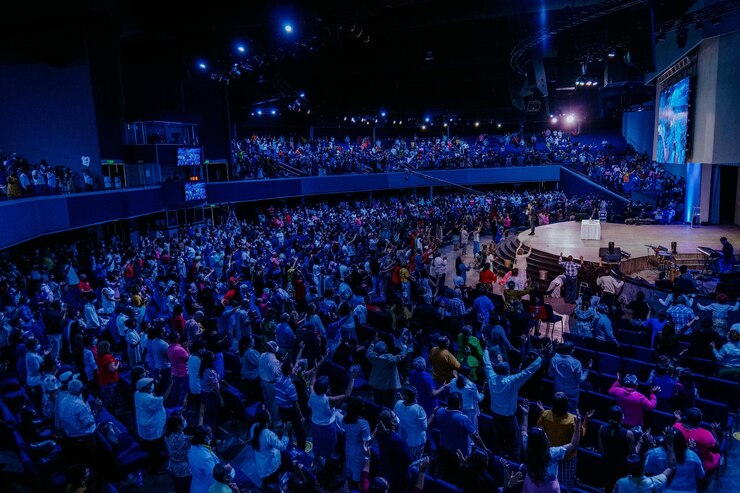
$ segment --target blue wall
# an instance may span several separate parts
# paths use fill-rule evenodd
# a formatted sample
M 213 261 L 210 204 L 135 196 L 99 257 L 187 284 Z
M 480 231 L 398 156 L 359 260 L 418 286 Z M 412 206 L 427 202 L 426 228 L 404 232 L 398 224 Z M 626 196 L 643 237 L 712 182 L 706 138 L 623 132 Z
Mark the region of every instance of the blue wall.
M 0 250 L 40 236 L 117 220 L 152 214 L 166 210 L 196 207 L 206 203 L 185 203 L 184 198 L 184 183 L 165 183 L 160 187 L 54 196 L 0 202 Z M 207 204 L 232 203 L 326 194 L 386 191 L 445 184 L 437 181 L 403 173 L 350 175 L 270 180 L 210 183 L 207 188 Z M 560 178 L 560 166 L 548 166 L 435 171 L 427 173 L 436 178 L 463 185 L 477 185 L 543 182 L 557 182 Z
M 90 169 L 96 174 L 100 174 L 101 163 L 95 111 L 89 66 L 86 62 L 75 62 L 66 67 L 58 68 L 39 63 L 0 66 L 0 149 L 6 152 L 15 152 L 29 159 L 30 163 L 38 163 L 44 159 L 51 165 L 65 165 L 79 172 L 82 168 L 81 156 L 90 156 Z

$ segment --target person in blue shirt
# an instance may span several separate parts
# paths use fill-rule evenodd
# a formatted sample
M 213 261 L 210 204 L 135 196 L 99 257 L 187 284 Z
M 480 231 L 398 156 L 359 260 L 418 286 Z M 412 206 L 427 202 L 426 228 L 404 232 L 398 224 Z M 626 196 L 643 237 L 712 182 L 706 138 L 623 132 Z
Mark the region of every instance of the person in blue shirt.
M 675 476 L 666 489 L 666 492 L 679 492 L 688 493 L 697 491 L 697 482 L 705 477 L 705 472 L 701 460 L 695 452 L 688 448 L 686 439 L 682 434 L 673 432 L 673 447 L 676 458 Z M 644 467 L 645 473 L 651 476 L 657 475 L 666 469 L 668 458 L 666 447 L 666 442 L 662 446 L 653 448 L 646 454 Z
M 483 324 L 489 322 L 490 318 L 490 314 L 495 310 L 495 306 L 491 299 L 484 293 L 477 297 L 474 301 L 473 305 L 477 314 L 477 319 L 479 323 Z
M 651 348 L 654 344 L 655 337 L 658 333 L 662 332 L 663 328 L 668 321 L 667 318 L 667 311 L 660 311 L 657 318 L 653 317 L 650 318 L 646 321 L 645 326 L 651 337 L 650 342 Z
M 543 363 L 543 359 L 540 355 L 527 367 L 518 373 L 512 375 L 509 364 L 505 362 L 498 363 L 495 372 L 487 350 L 483 356 L 484 367 L 491 397 L 491 407 L 493 422 L 494 443 L 496 447 L 495 454 L 507 456 L 514 460 L 518 460 L 521 444 L 519 430 L 516 415 L 518 395 L 519 390 L 535 373 Z
M 295 334 L 290 324 L 290 316 L 287 312 L 280 315 L 280 322 L 276 327 L 276 340 L 281 355 L 287 355 L 292 359 L 295 343 Z
M 434 421 L 440 433 L 438 453 L 438 463 L 442 477 L 448 481 L 457 482 L 459 471 L 459 465 L 457 452 L 461 451 L 465 457 L 469 456 L 472 450 L 472 442 L 475 441 L 481 448 L 488 450 L 471 421 L 462 411 L 462 395 L 458 392 L 451 392 L 446 408 L 436 408 L 429 419 L 429 428 Z
M 603 346 L 610 346 L 615 345 L 619 348 L 619 343 L 616 339 L 613 332 L 611 319 L 608 317 L 609 309 L 606 304 L 598 304 L 597 315 L 593 323 L 593 330 L 594 338 L 597 342 L 599 344 Z
M 579 394 L 579 389 L 580 383 L 586 380 L 592 363 L 590 360 L 585 371 L 580 361 L 572 356 L 574 348 L 572 342 L 566 342 L 559 347 L 556 354 L 552 358 L 548 372 L 549 376 L 554 379 L 554 391 L 563 393 L 567 396 L 569 404 L 567 409 L 571 412 L 576 412 L 578 408 Z

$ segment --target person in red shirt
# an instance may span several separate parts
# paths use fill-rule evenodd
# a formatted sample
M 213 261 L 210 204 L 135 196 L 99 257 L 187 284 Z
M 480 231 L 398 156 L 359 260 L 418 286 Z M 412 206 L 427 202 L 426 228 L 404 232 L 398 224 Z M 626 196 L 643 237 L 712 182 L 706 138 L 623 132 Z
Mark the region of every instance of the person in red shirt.
M 87 277 L 84 273 L 79 276 L 80 280 L 78 284 L 78 288 L 80 292 L 80 294 L 84 296 L 86 294 L 92 292 L 92 289 L 90 283 L 88 282 Z
M 685 416 L 682 421 L 680 411 L 673 411 L 679 421 L 673 426 L 682 433 L 687 442 L 693 440 L 696 445 L 696 451 L 701 461 L 707 476 L 719 467 L 720 463 L 719 442 L 717 438 L 717 431 L 719 424 L 712 424 L 711 431 L 701 427 L 702 415 L 701 410 L 695 407 L 686 410 Z
M 118 408 L 119 403 L 118 392 L 118 383 L 119 377 L 118 370 L 120 366 L 120 361 L 117 361 L 111 353 L 109 342 L 104 340 L 98 343 L 96 361 L 98 368 L 98 382 L 100 390 L 100 397 L 105 407 L 111 411 Z
M 184 317 L 184 309 L 181 304 L 177 304 L 173 307 L 172 330 L 180 335 L 181 340 L 184 340 L 185 332 L 185 327 L 186 321 Z
M 490 287 L 496 282 L 497 278 L 495 274 L 491 269 L 490 263 L 486 263 L 480 273 L 479 278 L 479 282 L 484 284 Z

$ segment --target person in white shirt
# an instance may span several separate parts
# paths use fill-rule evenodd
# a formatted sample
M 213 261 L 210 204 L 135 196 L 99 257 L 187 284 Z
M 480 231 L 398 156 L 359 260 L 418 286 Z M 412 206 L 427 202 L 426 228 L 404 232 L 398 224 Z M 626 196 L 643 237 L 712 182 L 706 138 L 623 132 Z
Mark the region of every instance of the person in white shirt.
M 275 419 L 279 421 L 279 418 L 275 401 L 275 395 L 274 386 L 277 380 L 281 375 L 281 365 L 280 361 L 277 357 L 278 347 L 274 341 L 269 341 L 265 352 L 261 354 L 259 362 L 259 374 L 261 382 L 262 392 L 266 408 Z
M 401 437 L 408 444 L 410 455 L 414 461 L 422 457 L 427 436 L 427 416 L 425 411 L 417 402 L 417 392 L 415 388 L 411 386 L 404 386 L 399 393 L 400 400 L 397 401 L 394 407 L 394 411 L 399 419 L 399 428 L 398 432 Z
M 134 395 L 135 414 L 137 429 L 141 445 L 148 452 L 151 471 L 158 471 L 163 464 L 164 432 L 167 416 L 164 405 L 165 400 L 171 388 L 171 383 L 165 392 L 165 396 L 158 396 L 153 393 L 155 380 L 151 378 L 141 378 L 136 384 L 136 391 Z
M 615 303 L 624 285 L 624 282 L 617 278 L 611 273 L 605 269 L 602 269 L 600 275 L 597 279 L 597 286 L 602 290 L 601 298 L 602 302 L 611 305 Z
M 254 449 L 256 466 L 257 472 L 262 480 L 262 488 L 279 482 L 281 468 L 284 464 L 282 458 L 282 454 L 286 449 L 288 444 L 289 438 L 287 434 L 281 439 L 268 427 L 271 420 L 271 414 L 264 408 L 256 413 L 255 417 L 255 421 L 250 430 L 249 437 L 250 446 Z M 290 464 L 289 456 L 287 456 L 287 463 Z

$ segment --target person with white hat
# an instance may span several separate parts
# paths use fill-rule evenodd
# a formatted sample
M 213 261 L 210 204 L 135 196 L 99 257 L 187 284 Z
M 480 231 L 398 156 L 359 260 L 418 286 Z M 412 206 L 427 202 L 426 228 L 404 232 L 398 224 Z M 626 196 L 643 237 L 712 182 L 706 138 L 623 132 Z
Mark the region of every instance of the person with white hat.
M 55 431 L 58 436 L 63 436 L 64 433 L 62 428 L 60 411 L 64 400 L 69 396 L 68 387 L 69 383 L 73 380 L 77 380 L 79 377 L 79 373 L 73 373 L 70 371 L 66 371 L 61 373 L 58 378 L 61 386 L 56 396 L 54 408 L 54 417 Z
M 139 379 L 136 385 L 136 391 L 134 395 L 135 414 L 138 433 L 142 447 L 146 450 L 150 458 L 150 464 L 152 471 L 157 471 L 163 465 L 162 452 L 164 445 L 164 433 L 167 417 L 164 402 L 171 388 L 171 383 L 162 397 L 154 394 L 155 379 L 147 377 Z

